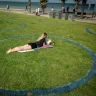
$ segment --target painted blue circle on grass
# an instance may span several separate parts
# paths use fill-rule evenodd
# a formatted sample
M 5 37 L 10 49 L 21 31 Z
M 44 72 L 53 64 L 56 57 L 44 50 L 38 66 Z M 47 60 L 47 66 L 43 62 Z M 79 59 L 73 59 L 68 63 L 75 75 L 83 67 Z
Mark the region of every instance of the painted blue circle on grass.
M 22 29 L 26 27 L 27 25 L 27 24 L 23 22 L 19 22 L 17 23 L 22 25 L 16 28 L 7 29 L 1 30 L 0 31 L 1 32 L 6 32 L 17 31 Z M 15 21 L 14 22 L 15 24 Z
M 26 96 L 28 92 L 30 92 L 34 95 L 44 95 L 51 94 L 56 93 L 54 94 L 65 93 L 71 91 L 76 88 L 79 87 L 79 86 L 84 84 L 90 80 L 96 73 L 96 56 L 91 50 L 84 46 L 66 38 L 62 38 L 57 36 L 50 36 L 48 37 L 53 38 L 66 41 L 75 45 L 83 49 L 84 50 L 91 56 L 92 60 L 92 66 L 88 73 L 89 74 L 87 74 L 81 78 L 77 80 L 76 80 L 73 82 L 59 87 L 53 88 L 38 89 L 26 90 L 14 90 L 0 89 L 0 93 L 5 95 L 16 96 L 16 95 L 19 96 Z M 33 36 L 38 36 L 38 34 L 28 34 L 30 35 L 19 36 L 15 36 L 8 38 L 4 38 L 0 40 L 0 42 L 7 40 L 18 38 L 25 38 Z
M 94 32 L 92 32 L 90 28 L 86 28 L 86 32 L 90 33 L 88 34 L 96 35 Z

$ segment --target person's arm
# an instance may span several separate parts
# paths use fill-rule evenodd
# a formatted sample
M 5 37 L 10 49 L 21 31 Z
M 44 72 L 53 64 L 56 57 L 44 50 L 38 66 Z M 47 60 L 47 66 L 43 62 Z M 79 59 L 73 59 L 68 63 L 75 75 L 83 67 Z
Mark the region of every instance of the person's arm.
M 46 46 L 47 45 L 45 41 L 43 44 L 43 46 Z
M 43 43 L 43 47 L 47 48 L 50 47 L 50 44 L 47 44 Z
M 43 44 L 43 47 L 49 47 L 51 42 L 50 38 L 46 43 L 46 40 Z
M 42 39 L 44 35 L 43 34 L 35 41 L 38 41 Z

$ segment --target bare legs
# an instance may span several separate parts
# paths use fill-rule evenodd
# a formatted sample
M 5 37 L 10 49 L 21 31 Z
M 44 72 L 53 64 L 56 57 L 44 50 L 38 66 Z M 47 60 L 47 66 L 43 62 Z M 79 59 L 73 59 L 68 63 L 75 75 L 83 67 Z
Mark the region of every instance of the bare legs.
M 30 45 L 27 44 L 27 45 L 17 47 L 7 50 L 6 54 L 7 52 L 7 54 L 18 51 L 24 50 L 28 50 L 32 49 Z

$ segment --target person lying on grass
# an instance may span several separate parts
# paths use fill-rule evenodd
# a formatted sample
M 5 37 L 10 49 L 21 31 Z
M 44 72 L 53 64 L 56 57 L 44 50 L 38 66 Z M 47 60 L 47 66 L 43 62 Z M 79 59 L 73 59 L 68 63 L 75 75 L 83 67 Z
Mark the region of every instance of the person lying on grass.
M 29 43 L 23 46 L 16 47 L 11 49 L 7 50 L 6 54 L 8 54 L 14 52 L 21 51 L 34 49 L 40 47 L 48 47 L 50 45 L 51 41 L 52 40 L 48 40 L 48 42 L 46 42 L 46 40 L 47 34 L 45 33 L 43 33 L 37 40 L 35 43 Z

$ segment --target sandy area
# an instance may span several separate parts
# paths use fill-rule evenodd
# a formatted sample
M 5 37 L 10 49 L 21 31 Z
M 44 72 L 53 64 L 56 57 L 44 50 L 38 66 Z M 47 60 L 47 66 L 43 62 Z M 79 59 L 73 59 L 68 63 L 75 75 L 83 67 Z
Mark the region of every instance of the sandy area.
M 31 12 L 32 13 L 27 13 L 29 12 L 24 10 L 26 9 L 12 9 L 12 8 L 8 11 L 7 10 L 6 8 L 0 8 L 1 11 L 16 13 L 18 13 L 23 14 L 36 16 L 35 12 L 34 11 L 33 9 Z M 49 18 L 49 15 L 48 14 L 44 14 L 44 15 L 40 13 L 40 16 L 44 16 Z
M 29 11 L 25 11 L 25 9 L 10 9 L 10 11 L 7 11 L 6 8 L 0 8 L 1 11 L 10 12 L 16 13 L 29 15 L 36 16 L 33 10 L 30 15 L 28 12 Z M 79 18 L 75 18 L 75 21 L 84 22 L 92 23 L 96 23 L 96 15 L 93 19 L 92 17 L 87 18 L 85 17 L 84 19 L 80 19 L 80 16 Z M 48 13 L 46 14 L 40 14 L 40 16 L 48 17 L 49 19 L 49 14 Z
M 95 17 L 91 18 L 93 17 L 85 18 L 87 17 L 83 18 L 85 19 L 75 18 L 75 21 L 83 22 L 94 23 L 96 24 L 96 15 Z

